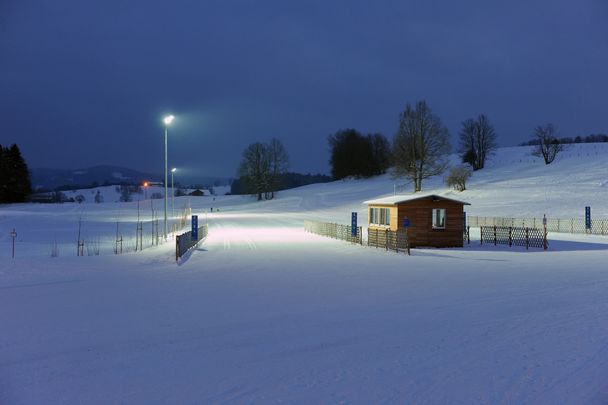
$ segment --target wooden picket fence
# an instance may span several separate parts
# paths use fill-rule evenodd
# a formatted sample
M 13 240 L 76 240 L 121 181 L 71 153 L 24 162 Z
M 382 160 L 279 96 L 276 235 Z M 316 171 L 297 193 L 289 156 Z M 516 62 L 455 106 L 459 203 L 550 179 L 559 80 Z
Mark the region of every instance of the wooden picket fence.
M 329 237 L 354 243 L 361 244 L 363 243 L 362 234 L 362 227 L 357 227 L 355 232 L 357 236 L 353 236 L 352 228 L 351 226 L 332 223 L 312 221 L 305 221 L 304 224 L 305 231 L 323 236 Z
M 531 247 L 536 248 L 548 249 L 547 233 L 544 229 L 523 227 L 489 226 L 481 226 L 481 244 L 487 243 L 500 244 L 511 246 L 523 246 L 527 249 Z
M 387 250 L 392 250 L 398 252 L 407 252 L 409 255 L 409 243 L 406 230 L 400 230 L 394 231 L 387 229 L 372 229 L 368 228 L 368 246 L 370 246 Z

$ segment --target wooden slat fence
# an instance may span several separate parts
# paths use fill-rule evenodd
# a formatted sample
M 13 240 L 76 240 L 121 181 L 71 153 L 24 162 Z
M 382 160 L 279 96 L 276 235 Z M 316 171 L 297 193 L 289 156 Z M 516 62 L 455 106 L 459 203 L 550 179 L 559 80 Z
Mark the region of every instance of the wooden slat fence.
M 591 229 L 586 229 L 584 218 L 573 219 L 566 219 L 547 218 L 547 231 L 552 232 L 582 234 L 608 235 L 608 219 L 591 219 Z M 530 228 L 543 228 L 543 218 L 518 218 L 467 216 L 467 225 L 472 227 L 491 226 L 509 227 Z
M 204 224 L 198 228 L 198 239 L 193 241 L 192 236 L 192 231 L 187 232 L 176 236 L 176 262 L 181 257 L 189 250 L 197 245 L 201 241 L 207 237 L 208 233 L 208 224 Z
M 548 246 L 547 236 L 544 229 L 521 227 L 491 226 L 481 226 L 481 244 L 486 243 L 497 245 L 498 244 L 521 246 L 528 248 L 532 247 L 547 250 Z
M 310 221 L 305 221 L 304 224 L 305 231 L 323 236 L 329 237 L 354 243 L 362 244 L 362 227 L 356 227 L 356 236 L 352 235 L 352 226 L 333 223 Z
M 409 252 L 409 246 L 406 230 L 391 231 L 393 230 L 371 229 L 368 228 L 368 246 L 401 252 Z

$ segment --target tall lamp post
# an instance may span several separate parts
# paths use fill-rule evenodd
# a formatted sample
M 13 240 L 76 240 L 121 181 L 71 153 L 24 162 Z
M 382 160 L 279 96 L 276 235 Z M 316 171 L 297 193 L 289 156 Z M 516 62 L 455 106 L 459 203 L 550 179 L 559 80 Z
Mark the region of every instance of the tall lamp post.
M 175 216 L 174 209 L 174 200 L 175 196 L 174 183 L 174 173 L 175 173 L 177 169 L 175 167 L 171 169 L 171 173 L 172 195 L 172 216 L 173 220 Z
M 168 190 L 168 179 L 167 146 L 167 142 L 168 126 L 171 124 L 175 117 L 172 115 L 167 115 L 163 120 L 165 125 L 164 138 L 164 200 L 164 237 L 167 241 L 167 216 L 168 198 L 167 194 Z

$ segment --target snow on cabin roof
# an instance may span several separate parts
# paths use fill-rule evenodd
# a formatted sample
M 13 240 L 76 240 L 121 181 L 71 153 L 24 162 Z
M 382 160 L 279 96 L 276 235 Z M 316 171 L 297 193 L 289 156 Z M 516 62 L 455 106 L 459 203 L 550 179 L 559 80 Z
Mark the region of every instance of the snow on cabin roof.
M 417 194 L 415 195 L 395 195 L 372 200 L 364 201 L 364 204 L 373 205 L 395 205 L 406 202 L 425 199 L 431 198 L 441 200 L 445 200 L 460 203 L 464 205 L 470 205 L 469 203 L 462 201 L 434 194 L 419 195 Z

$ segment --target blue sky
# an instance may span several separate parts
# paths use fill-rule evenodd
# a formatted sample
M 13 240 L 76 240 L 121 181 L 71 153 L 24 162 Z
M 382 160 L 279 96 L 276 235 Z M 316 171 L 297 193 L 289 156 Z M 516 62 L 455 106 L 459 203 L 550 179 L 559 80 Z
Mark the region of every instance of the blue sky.
M 100 164 L 113 164 L 156 173 L 163 172 L 163 114 L 172 113 L 177 119 L 170 129 L 169 164 L 204 176 L 234 176 L 243 149 L 251 142 L 280 138 L 289 152 L 293 171 L 329 173 L 327 136 L 341 128 L 355 128 L 363 132 L 381 132 L 391 139 L 397 129 L 399 113 L 406 104 L 425 98 L 450 131 L 454 144 L 462 121 L 484 112 L 494 124 L 502 147 L 528 140 L 535 125 L 553 122 L 563 137 L 608 131 L 607 97 L 608 91 L 608 3 L 602 0 L 489 2 L 485 1 L 229 1 L 167 1 L 5 0 L 0 3 L 0 101 L 2 121 L 0 144 L 18 143 L 31 167 L 76 168 Z

